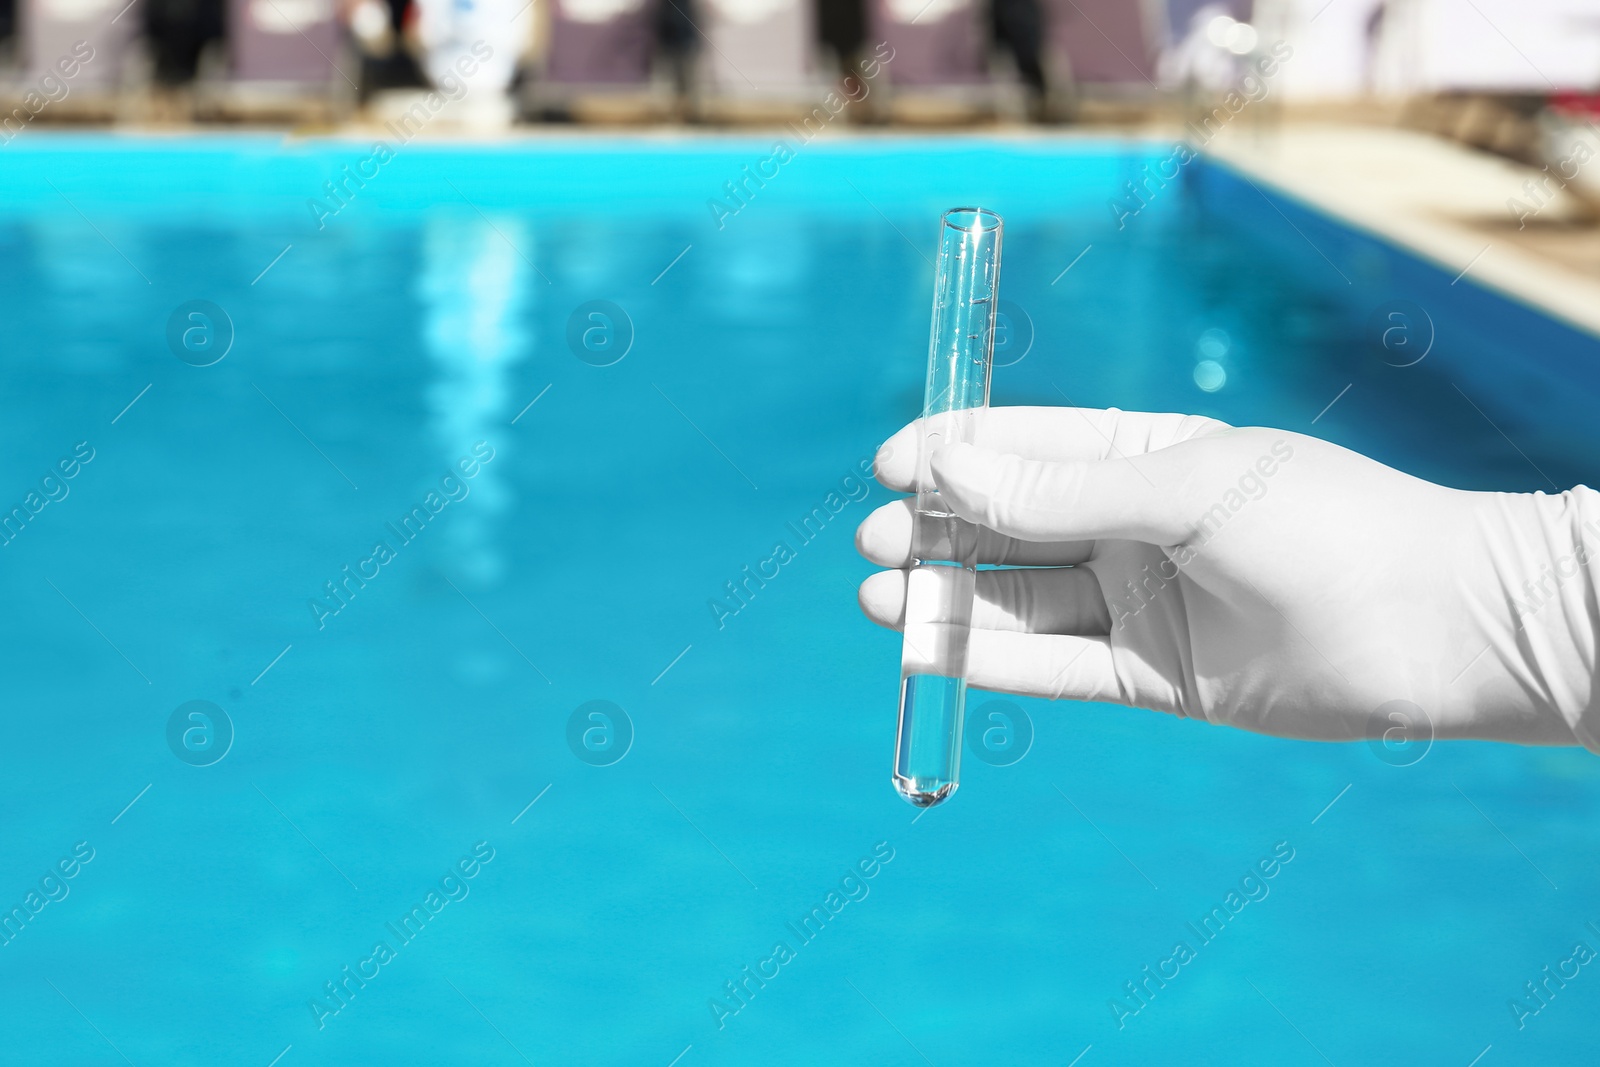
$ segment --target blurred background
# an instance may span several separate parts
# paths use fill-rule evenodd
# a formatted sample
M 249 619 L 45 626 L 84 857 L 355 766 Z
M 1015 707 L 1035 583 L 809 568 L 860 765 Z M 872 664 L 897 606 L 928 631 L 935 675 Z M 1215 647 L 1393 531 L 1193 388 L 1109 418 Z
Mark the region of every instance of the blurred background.
M 1124 123 L 1169 119 L 1203 99 L 1238 89 L 1260 56 L 1294 54 L 1271 96 L 1276 109 L 1422 128 L 1524 160 L 1567 158 L 1572 130 L 1593 118 L 1600 75 L 1600 5 L 1590 0 L 847 0 L 0 0 L 0 84 L 7 139 L 32 122 L 140 124 L 268 122 L 310 125 L 391 121 L 438 91 L 451 104 L 446 124 L 491 128 L 515 123 L 742 123 L 804 120 L 833 92 L 851 103 L 842 121 L 867 124 Z
M 1600 277 L 1600 246 L 1589 238 L 1600 211 L 1600 167 L 1585 166 L 1600 150 L 1600 5 L 1588 0 L 617 0 L 0 0 L 0 145 L 33 128 L 87 125 L 146 130 L 264 126 L 306 133 L 373 133 L 387 140 L 566 127 L 782 127 L 803 139 L 861 129 L 1111 130 L 1207 143 L 1237 114 L 1256 138 L 1314 124 L 1405 132 L 1411 139 L 1326 139 L 1290 163 L 1299 185 L 1310 171 L 1373 182 L 1381 199 L 1407 183 L 1416 188 L 1399 214 L 1425 214 L 1445 200 L 1456 216 L 1516 231 L 1508 239 L 1591 277 Z M 1437 154 L 1438 144 L 1454 144 L 1480 158 Z M 1520 169 L 1485 170 L 1482 158 L 1497 158 Z
M 0 559 L 10 717 L 0 763 L 0 967 L 7 1063 L 303 1066 L 412 1063 L 677 1065 L 1417 1063 L 1453 1067 L 1592 1062 L 1600 979 L 1575 980 L 1553 1004 L 1515 1000 L 1600 931 L 1600 761 L 1587 751 L 1389 738 L 1342 746 L 1281 741 L 1153 714 L 983 695 L 970 701 L 962 794 L 922 816 L 889 787 L 900 638 L 859 618 L 853 526 L 890 495 L 857 479 L 862 464 L 920 405 L 938 212 L 979 202 L 1007 218 L 994 401 L 1182 411 L 1312 433 L 1444 485 L 1516 492 L 1600 484 L 1600 1 L 1587 0 L 1289 0 L 0 0 L 0 292 L 7 293 L 0 479 L 12 518 Z M 1215 945 L 1130 1023 L 1125 991 L 1280 842 L 1299 858 Z M 880 843 L 897 858 L 770 990 L 730 1000 L 734 983 Z M 341 1001 L 332 988 L 479 841 L 499 857 L 400 960 Z M 495 456 L 376 580 L 373 545 L 482 443 Z M 32 892 L 80 842 L 96 856 L 59 901 Z

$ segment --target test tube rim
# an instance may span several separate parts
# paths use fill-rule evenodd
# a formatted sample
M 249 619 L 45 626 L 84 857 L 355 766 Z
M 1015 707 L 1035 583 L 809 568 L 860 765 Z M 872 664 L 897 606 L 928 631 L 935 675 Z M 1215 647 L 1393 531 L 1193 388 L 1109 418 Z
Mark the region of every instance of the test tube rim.
M 1003 217 L 993 210 L 976 206 L 950 208 L 942 216 L 941 221 L 942 225 L 963 232 L 988 233 L 1003 229 Z M 983 225 L 961 225 L 956 220 L 961 217 L 969 217 L 975 222 Z

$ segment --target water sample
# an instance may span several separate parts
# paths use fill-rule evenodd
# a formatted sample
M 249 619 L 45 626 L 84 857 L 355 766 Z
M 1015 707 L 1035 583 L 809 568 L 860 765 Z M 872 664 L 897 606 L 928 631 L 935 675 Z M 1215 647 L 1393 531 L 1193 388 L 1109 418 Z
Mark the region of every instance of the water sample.
M 946 212 L 941 220 L 923 420 L 919 451 L 911 570 L 908 576 L 901 670 L 901 702 L 893 780 L 898 792 L 917 807 L 930 807 L 948 798 L 958 788 L 970 629 L 976 577 L 976 528 L 954 516 L 944 504 L 928 472 L 928 460 L 939 447 L 957 442 L 974 443 L 975 412 L 988 405 L 1003 226 L 1000 216 L 982 208 L 957 208 Z

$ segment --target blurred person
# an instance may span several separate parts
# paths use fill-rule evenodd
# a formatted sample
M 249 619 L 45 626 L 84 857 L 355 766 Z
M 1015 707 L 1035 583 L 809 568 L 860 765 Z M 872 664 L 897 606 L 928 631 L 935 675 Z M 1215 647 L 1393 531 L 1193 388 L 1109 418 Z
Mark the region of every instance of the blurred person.
M 415 32 L 422 51 L 422 67 L 432 85 L 454 99 L 460 86 L 467 86 L 453 104 L 457 119 L 467 125 L 494 128 L 509 126 L 516 111 L 509 92 L 527 35 L 526 9 L 534 0 L 415 0 Z
M 143 0 L 143 23 L 154 62 L 153 76 L 158 85 L 169 89 L 188 85 L 195 79 L 201 54 L 210 42 L 223 40 L 226 33 L 225 0 Z
M 818 0 L 816 12 L 819 40 L 837 56 L 840 68 L 848 74 L 853 69 L 855 58 L 861 50 L 865 37 L 865 0 Z
M 362 65 L 360 94 L 364 102 L 375 91 L 397 88 L 422 88 L 429 84 L 414 54 L 413 43 L 405 32 L 412 7 L 411 0 L 352 0 L 345 6 L 344 19 L 361 55 Z
M 671 70 L 675 89 L 680 94 L 687 93 L 692 79 L 693 63 L 700 39 L 692 15 L 692 0 L 664 0 L 656 6 L 655 39 L 658 52 L 667 62 Z
M 1033 104 L 1036 109 L 1045 92 L 1046 82 L 1042 61 L 1044 30 L 1043 14 L 1039 0 L 991 0 L 991 28 L 996 44 L 1002 46 L 1012 55 L 1022 82 L 1028 87 Z

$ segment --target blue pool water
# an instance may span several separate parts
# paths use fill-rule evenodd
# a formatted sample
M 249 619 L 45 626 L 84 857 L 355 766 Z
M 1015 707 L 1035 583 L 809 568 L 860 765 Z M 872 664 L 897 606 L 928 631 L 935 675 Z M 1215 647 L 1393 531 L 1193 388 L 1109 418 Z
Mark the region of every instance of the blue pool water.
M 1423 476 L 1462 487 L 1532 490 L 1597 478 L 1600 343 L 1201 162 L 1118 230 L 1106 200 L 1161 144 L 899 140 L 805 146 L 717 229 L 707 202 L 771 150 L 764 140 L 563 140 L 539 147 L 404 147 L 332 213 L 322 185 L 372 155 L 367 143 L 246 138 L 209 141 L 33 137 L 0 153 L 0 288 L 6 298 L 0 499 L 39 507 L 0 550 L 8 713 L 0 756 L 0 906 L 25 908 L 0 951 L 4 1062 L 96 1064 L 824 1064 L 1469 1063 L 1575 1063 L 1591 1051 L 1600 973 L 1587 966 L 1519 1030 L 1507 1002 L 1600 928 L 1600 761 L 1583 752 L 1440 743 L 1411 767 L 1387 764 L 1366 746 L 1280 742 L 1133 710 L 1004 699 L 1033 725 L 1032 748 L 1008 767 L 967 758 L 960 794 L 919 818 L 890 788 L 899 640 L 859 617 L 852 528 L 889 494 L 861 482 L 861 462 L 920 405 L 935 222 L 942 208 L 975 201 L 1007 215 L 1003 292 L 1029 352 L 996 372 L 994 400 L 1182 410 L 1318 433 Z M 233 339 L 219 363 L 168 346 L 173 311 L 196 299 L 220 307 Z M 1402 299 L 1429 354 L 1414 367 L 1374 344 L 1374 317 Z M 1137 1014 L 1110 1005 L 1182 940 L 1194 954 Z M 1274 874 L 1209 943 L 1190 929 L 1264 863 Z M 202 354 L 225 320 L 182 316 Z M 215 704 L 230 722 L 178 717 L 188 701 Z

